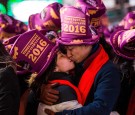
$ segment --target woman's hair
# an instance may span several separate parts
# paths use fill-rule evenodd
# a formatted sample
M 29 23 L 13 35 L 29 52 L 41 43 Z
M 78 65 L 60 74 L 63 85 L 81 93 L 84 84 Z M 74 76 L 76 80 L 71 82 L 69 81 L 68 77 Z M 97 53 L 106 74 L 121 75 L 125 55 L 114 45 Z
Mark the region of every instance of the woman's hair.
M 29 81 L 28 79 L 29 85 L 32 89 L 36 89 L 42 85 L 42 84 L 47 83 L 48 83 L 49 79 L 50 78 L 52 74 L 55 69 L 56 65 L 57 55 L 56 55 L 51 62 L 48 67 L 42 75 L 36 78 L 32 78 L 32 81 L 30 77 Z
M 0 42 L 0 64 L 3 65 L 1 64 L 8 66 L 12 66 L 15 71 L 16 69 L 15 63 L 9 54 L 6 50 L 3 44 Z M 2 67 L 3 67 L 3 66 L 2 65 Z

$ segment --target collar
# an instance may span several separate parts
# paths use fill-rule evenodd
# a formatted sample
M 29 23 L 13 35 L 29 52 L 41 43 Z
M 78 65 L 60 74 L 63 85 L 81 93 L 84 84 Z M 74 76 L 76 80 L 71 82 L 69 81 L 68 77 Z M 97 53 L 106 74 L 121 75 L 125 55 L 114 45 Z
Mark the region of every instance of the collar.
M 72 82 L 73 82 L 72 79 L 73 75 L 72 77 L 71 75 L 64 72 L 52 72 L 51 76 L 49 78 L 50 81 L 55 80 L 66 80 Z
M 82 66 L 84 66 L 82 67 L 86 70 L 93 60 L 99 53 L 101 49 L 101 48 L 98 44 L 98 48 L 97 45 L 95 50 L 94 48 L 95 52 L 92 52 L 85 60 Z

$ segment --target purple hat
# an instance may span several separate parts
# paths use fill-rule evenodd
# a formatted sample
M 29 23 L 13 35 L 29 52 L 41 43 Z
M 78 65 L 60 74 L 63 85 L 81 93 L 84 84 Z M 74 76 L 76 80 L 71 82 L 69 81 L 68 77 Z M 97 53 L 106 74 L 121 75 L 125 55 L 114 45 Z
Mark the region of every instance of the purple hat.
M 18 38 L 20 35 L 21 34 L 17 35 L 5 40 L 3 40 L 3 43 L 7 51 L 10 52 L 11 49 L 14 43 Z
M 101 23 L 100 21 L 100 17 L 105 13 L 106 9 L 106 8 L 103 2 L 101 1 L 103 0 L 76 0 L 77 2 L 76 3 L 76 7 L 79 8 L 81 8 L 84 12 L 85 6 L 87 9 L 87 10 L 86 14 L 90 15 L 90 25 L 91 25 L 97 28 L 100 27 Z
M 60 9 L 62 6 L 63 5 L 56 2 L 54 3 L 53 3 L 44 8 L 41 13 L 34 14 L 29 17 L 29 28 L 32 29 L 37 29 L 39 30 L 47 28 L 49 30 L 56 30 L 56 31 L 60 29 L 61 28 L 60 19 Z
M 111 27 L 107 26 L 109 27 L 102 26 L 102 29 L 105 40 L 109 45 L 111 44 L 110 41 L 110 37 L 112 33 L 118 30 L 123 29 L 124 29 L 123 26 L 112 26 L 114 27 L 109 26 Z
M 10 51 L 10 53 L 13 58 L 16 62 L 19 67 L 23 68 L 23 69 L 33 73 L 37 73 L 38 76 L 40 76 L 46 69 L 55 55 L 56 54 L 58 45 L 50 41 L 46 38 L 45 37 L 42 33 L 37 30 L 31 30 L 33 31 L 29 31 L 22 34 L 18 37 Z
M 122 20 L 119 24 L 119 26 L 123 26 L 125 30 L 126 29 L 134 29 L 135 27 L 135 11 L 131 11 L 133 12 L 129 12 Z
M 23 32 L 27 31 L 28 28 L 27 25 L 20 21 L 15 19 L 12 17 L 4 14 L 0 14 L 0 39 L 5 39 L 13 36 L 18 34 L 25 33 Z
M 62 28 L 61 31 L 61 36 L 58 40 L 59 43 L 66 45 L 75 45 L 88 44 L 92 44 L 90 45 L 94 44 L 99 41 L 99 37 L 95 29 L 94 28 L 89 26 L 89 16 L 88 16 L 79 9 L 71 6 L 66 6 L 62 7 L 60 11 L 61 19 Z
M 129 30 L 120 29 L 116 31 L 111 35 L 110 41 L 114 51 L 115 51 L 116 54 L 125 58 L 133 60 L 134 58 L 135 60 L 135 29 Z

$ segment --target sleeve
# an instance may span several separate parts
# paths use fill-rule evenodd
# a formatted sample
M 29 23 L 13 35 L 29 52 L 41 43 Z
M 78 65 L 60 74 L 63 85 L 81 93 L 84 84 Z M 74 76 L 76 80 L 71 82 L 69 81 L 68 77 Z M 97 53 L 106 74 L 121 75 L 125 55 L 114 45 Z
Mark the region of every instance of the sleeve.
M 19 85 L 18 80 L 14 71 L 10 66 L 9 68 L 7 68 L 3 71 L 4 70 L 0 70 L 0 115 L 18 115 L 19 105 L 19 99 L 20 95 L 19 90 Z
M 55 103 L 53 104 L 58 104 L 64 102 L 73 100 L 77 100 L 76 92 L 69 86 L 65 85 L 59 85 L 59 86 L 55 88 L 55 89 L 59 91 L 59 100 Z
M 59 112 L 55 114 L 58 115 L 109 115 L 116 101 L 120 91 L 120 77 L 121 75 L 119 71 L 115 68 L 103 68 L 102 71 L 97 74 L 98 77 L 96 77 L 94 84 L 95 89 L 93 102 L 92 102 L 87 105 L 77 109 L 73 110 L 64 110 L 63 112 Z
M 59 112 L 65 110 L 71 110 L 82 107 L 82 105 L 77 102 L 79 101 L 75 100 L 71 100 L 73 101 L 68 101 L 57 104 L 51 106 L 43 104 L 44 103 L 39 103 L 38 108 L 38 113 L 37 111 L 38 115 L 45 115 L 44 112 L 45 109 L 49 109 L 54 112 Z

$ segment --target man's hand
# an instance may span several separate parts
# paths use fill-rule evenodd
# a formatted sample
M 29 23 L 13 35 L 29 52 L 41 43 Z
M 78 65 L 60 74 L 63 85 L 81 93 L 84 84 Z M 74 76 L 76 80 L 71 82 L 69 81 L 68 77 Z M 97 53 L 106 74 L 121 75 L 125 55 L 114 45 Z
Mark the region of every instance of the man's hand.
M 44 103 L 48 105 L 53 105 L 56 101 L 57 103 L 58 97 L 59 99 L 58 93 L 59 95 L 59 91 L 52 89 L 60 84 L 56 83 L 53 83 L 55 84 L 42 84 L 41 89 L 40 100 Z
M 49 109 L 45 109 L 45 113 L 47 113 L 47 115 L 55 115 L 55 113 Z

